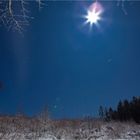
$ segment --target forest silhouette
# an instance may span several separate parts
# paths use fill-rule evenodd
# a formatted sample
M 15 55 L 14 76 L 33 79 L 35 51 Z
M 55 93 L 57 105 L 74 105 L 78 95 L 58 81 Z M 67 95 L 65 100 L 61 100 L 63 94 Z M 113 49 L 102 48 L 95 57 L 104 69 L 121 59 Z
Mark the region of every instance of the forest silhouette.
M 105 106 L 105 108 L 102 106 L 99 107 L 99 116 L 107 121 L 115 120 L 118 121 L 135 121 L 136 123 L 140 123 L 140 97 L 135 97 L 135 96 L 129 101 L 126 99 L 122 101 L 120 100 L 118 104 L 116 109 L 112 109 L 112 107 L 106 108 Z

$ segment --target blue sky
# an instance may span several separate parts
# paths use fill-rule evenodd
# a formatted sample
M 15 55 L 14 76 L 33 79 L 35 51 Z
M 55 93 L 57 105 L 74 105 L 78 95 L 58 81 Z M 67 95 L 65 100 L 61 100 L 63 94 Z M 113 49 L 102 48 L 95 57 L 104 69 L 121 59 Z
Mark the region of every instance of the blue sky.
M 82 117 L 86 115 L 92 115 L 96 116 L 100 105 L 107 106 L 111 106 L 115 107 L 120 99 L 129 99 L 133 96 L 140 96 L 140 46 L 140 21 L 139 16 L 140 2 L 126 2 L 125 4 L 128 15 L 124 14 L 120 7 L 116 7 L 116 2 L 100 2 L 104 8 L 104 12 L 102 16 L 103 20 L 99 22 L 100 28 L 94 26 L 90 32 L 88 25 L 82 26 L 84 19 L 80 16 L 86 14 L 85 8 L 89 6 L 92 2 L 84 2 L 80 1 L 76 2 L 69 2 L 63 1 L 61 2 L 47 2 L 47 6 L 42 9 L 39 13 L 34 5 L 32 7 L 32 13 L 35 19 L 31 21 L 23 38 L 18 33 L 10 33 L 2 27 L 0 29 L 0 67 L 1 65 L 0 79 L 4 86 L 0 93 L 0 112 L 11 114 L 15 113 L 20 109 L 29 115 L 33 115 L 41 111 L 46 106 L 47 106 L 53 118 L 73 118 Z

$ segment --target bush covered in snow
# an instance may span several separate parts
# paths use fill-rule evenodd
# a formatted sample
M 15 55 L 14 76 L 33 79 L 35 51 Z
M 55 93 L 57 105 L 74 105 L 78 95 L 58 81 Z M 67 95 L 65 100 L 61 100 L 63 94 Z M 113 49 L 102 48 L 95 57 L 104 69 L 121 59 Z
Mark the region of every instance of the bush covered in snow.
M 139 140 L 140 138 L 140 125 L 137 124 L 133 122 L 124 122 L 126 123 L 111 121 L 113 122 L 106 122 L 102 120 L 98 119 L 91 119 L 63 120 L 52 120 L 48 118 L 42 117 L 44 118 L 36 117 L 28 117 L 24 116 L 20 115 L 22 116 L 16 116 L 12 117 L 8 116 L 1 116 L 0 119 L 0 139 L 3 140 L 96 140 L 105 140 L 118 139 Z

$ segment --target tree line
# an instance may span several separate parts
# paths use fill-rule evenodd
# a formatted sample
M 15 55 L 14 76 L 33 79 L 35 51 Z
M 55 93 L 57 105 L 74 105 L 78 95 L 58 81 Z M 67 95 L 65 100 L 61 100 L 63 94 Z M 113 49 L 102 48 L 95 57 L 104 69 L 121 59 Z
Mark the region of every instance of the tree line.
M 105 106 L 105 108 L 102 106 L 99 107 L 99 116 L 103 119 L 107 121 L 115 120 L 118 121 L 135 121 L 136 123 L 140 123 L 140 97 L 133 97 L 130 101 L 126 100 L 126 99 L 122 101 L 120 100 L 118 104 L 116 109 L 112 109 L 112 107 L 106 108 Z

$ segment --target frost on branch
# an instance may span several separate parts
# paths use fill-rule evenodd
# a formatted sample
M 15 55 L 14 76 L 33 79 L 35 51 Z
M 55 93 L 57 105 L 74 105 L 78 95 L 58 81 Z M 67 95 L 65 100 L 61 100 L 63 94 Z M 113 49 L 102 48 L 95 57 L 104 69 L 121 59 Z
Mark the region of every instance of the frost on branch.
M 125 4 L 124 3 L 128 0 L 118 0 L 117 5 L 118 7 L 119 5 L 126 16 L 128 14 L 125 8 Z
M 29 14 L 30 12 L 27 7 L 28 7 L 29 3 L 31 3 L 31 1 L 25 0 L 4 0 L 0 2 L 0 22 L 9 30 L 16 31 L 20 33 L 23 33 L 24 29 L 24 27 L 29 25 L 29 20 L 33 18 Z M 41 9 L 43 5 L 43 4 L 42 0 L 36 0 L 37 4 L 38 2 L 39 8 L 40 9 Z

